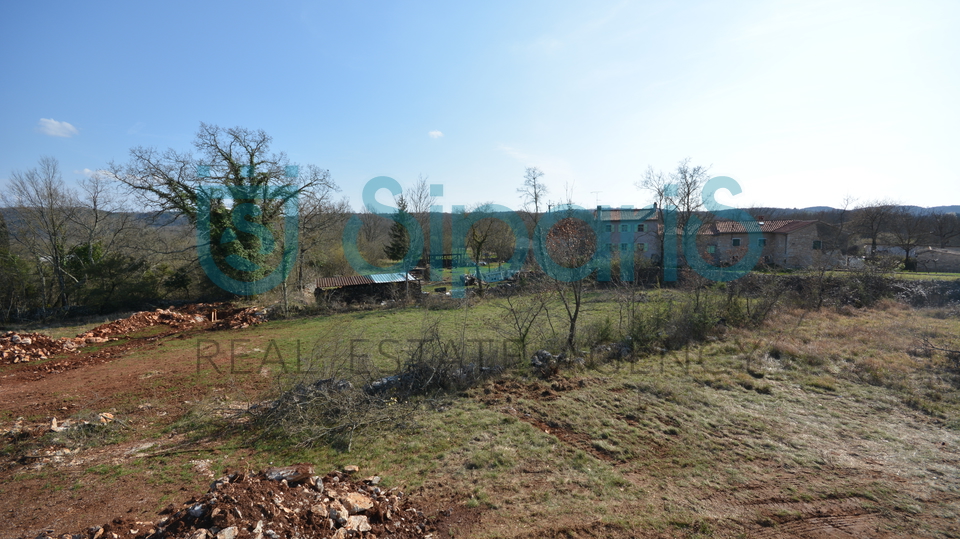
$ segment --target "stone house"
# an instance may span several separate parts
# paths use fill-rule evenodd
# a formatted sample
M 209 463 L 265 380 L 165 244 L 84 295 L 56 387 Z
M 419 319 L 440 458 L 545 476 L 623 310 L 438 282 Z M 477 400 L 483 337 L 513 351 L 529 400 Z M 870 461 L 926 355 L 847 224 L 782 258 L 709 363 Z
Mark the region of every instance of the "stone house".
M 661 254 L 661 245 L 659 239 L 660 226 L 656 210 L 651 208 L 641 209 L 615 209 L 599 206 L 593 214 L 598 221 L 597 225 L 599 233 L 599 248 L 615 257 L 633 247 L 635 257 L 659 261 Z
M 808 268 L 824 262 L 834 264 L 835 253 L 827 249 L 832 227 L 819 221 L 811 220 L 764 220 L 761 216 L 758 220 L 760 227 L 760 237 L 751 238 L 743 224 L 737 221 L 719 220 L 704 225 L 697 234 L 698 249 L 705 261 L 718 266 L 729 265 L 734 263 L 747 253 L 748 241 L 756 241 L 761 249 L 761 262 L 772 265 L 788 268 Z
M 833 244 L 839 244 L 835 227 L 817 220 L 764 220 L 761 215 L 758 219 L 761 237 L 753 239 L 762 249 L 760 262 L 787 268 L 807 268 L 825 263 L 831 265 L 836 264 L 838 253 Z M 599 248 L 615 257 L 632 247 L 637 258 L 658 262 L 662 255 L 660 237 L 663 225 L 656 209 L 616 209 L 598 206 L 594 214 L 599 235 Z M 743 225 L 738 221 L 718 220 L 703 225 L 697 235 L 698 250 L 705 261 L 716 266 L 726 266 L 734 263 L 747 253 L 748 243 L 751 239 Z M 682 246 L 677 254 L 683 259 Z

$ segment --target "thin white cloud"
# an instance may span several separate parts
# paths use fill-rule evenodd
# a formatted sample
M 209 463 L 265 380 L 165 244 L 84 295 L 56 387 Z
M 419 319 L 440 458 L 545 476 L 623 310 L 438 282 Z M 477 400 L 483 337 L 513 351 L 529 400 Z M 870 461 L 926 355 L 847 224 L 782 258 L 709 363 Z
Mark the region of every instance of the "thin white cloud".
M 442 138 L 444 135 L 441 131 L 437 130 L 433 130 L 428 133 L 428 136 L 433 139 Z
M 520 163 L 525 167 L 536 166 L 548 176 L 545 182 L 552 186 L 567 185 L 572 189 L 580 177 L 570 162 L 565 158 L 550 154 L 532 154 L 520 149 L 499 142 L 497 149 Z M 562 196 L 562 191 L 557 190 L 553 195 Z
M 67 122 L 61 122 L 53 119 L 41 118 L 38 123 L 38 131 L 49 136 L 69 138 L 80 133 L 74 126 Z
M 92 170 L 94 169 L 85 168 L 81 170 L 76 170 L 72 171 L 76 174 L 82 175 L 88 178 L 91 178 L 95 176 L 110 177 L 111 175 L 109 171 L 102 169 Z
M 530 156 L 516 149 L 501 143 L 499 143 L 497 149 L 503 152 L 517 160 L 525 163 L 530 160 Z

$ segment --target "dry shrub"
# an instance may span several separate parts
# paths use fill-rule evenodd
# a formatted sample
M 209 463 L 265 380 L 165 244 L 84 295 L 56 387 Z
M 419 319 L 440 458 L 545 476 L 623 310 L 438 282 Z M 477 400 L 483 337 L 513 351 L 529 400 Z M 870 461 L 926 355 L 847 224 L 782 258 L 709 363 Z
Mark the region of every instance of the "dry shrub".
M 863 357 L 856 360 L 852 367 L 852 373 L 860 380 L 871 385 L 887 387 L 897 389 L 904 389 L 908 372 L 902 365 L 881 359 L 870 357 Z
M 504 371 L 497 350 L 489 350 L 485 356 L 480 356 L 476 347 L 468 347 L 464 341 L 442 339 L 436 323 L 426 325 L 418 345 L 407 351 L 399 367 L 390 372 L 373 363 L 368 356 L 354 354 L 349 345 L 351 338 L 343 333 L 330 335 L 328 339 L 319 340 L 312 353 L 306 370 L 292 377 L 279 378 L 275 396 L 262 404 L 251 408 L 252 424 L 258 437 L 289 440 L 304 447 L 324 443 L 350 452 L 356 434 L 366 431 L 381 431 L 411 426 L 414 412 L 421 404 L 467 388 Z
M 901 302 L 891 298 L 883 298 L 876 302 L 872 307 L 873 310 L 880 311 L 910 311 L 911 307 Z
M 809 378 L 805 381 L 806 385 L 832 392 L 837 392 L 837 382 L 835 378 L 829 375 L 821 375 Z
M 794 359 L 799 358 L 804 355 L 794 342 L 790 341 L 781 340 L 771 345 L 768 351 L 768 355 L 774 359 L 780 360 L 787 359 Z

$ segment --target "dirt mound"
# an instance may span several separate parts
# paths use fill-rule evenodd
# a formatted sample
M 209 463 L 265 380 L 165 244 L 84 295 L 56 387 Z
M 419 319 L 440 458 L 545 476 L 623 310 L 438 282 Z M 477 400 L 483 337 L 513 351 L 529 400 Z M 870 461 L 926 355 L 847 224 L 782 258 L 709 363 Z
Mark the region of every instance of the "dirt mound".
M 40 333 L 24 333 L 8 332 L 0 337 L 0 364 L 16 364 L 44 360 L 61 353 L 75 353 L 85 346 L 114 341 L 150 327 L 162 325 L 168 326 L 174 332 L 196 329 L 222 330 L 227 329 L 240 329 L 263 322 L 266 314 L 255 308 L 235 308 L 226 303 L 200 304 L 188 305 L 178 309 L 171 308 L 139 312 L 129 317 L 98 326 L 73 338 L 53 339 Z
M 239 329 L 262 322 L 265 316 L 255 308 L 236 308 L 224 303 L 202 304 L 204 303 L 186 305 L 179 309 L 170 308 L 139 312 L 127 318 L 99 326 L 77 337 L 89 342 L 105 342 L 101 339 L 109 339 L 130 334 L 157 325 L 165 325 L 179 331 L 201 326 L 213 329 Z
M 302 464 L 281 468 L 274 468 L 252 475 L 233 473 L 216 480 L 206 494 L 189 499 L 178 508 L 172 504 L 160 512 L 157 522 L 145 522 L 119 517 L 102 526 L 95 526 L 76 534 L 66 535 L 72 539 L 117 539 L 121 538 L 154 539 L 273 539 L 297 537 L 334 538 L 357 537 L 361 538 L 390 537 L 401 539 L 430 537 L 435 528 L 432 520 L 410 504 L 410 500 L 396 488 L 386 490 L 379 487 L 379 476 L 356 481 L 346 472 L 332 472 L 321 478 L 313 474 L 313 466 Z M 49 530 L 36 539 L 59 537 Z
M 77 346 L 72 339 L 53 339 L 40 333 L 19 333 L 10 331 L 0 337 L 0 363 L 13 364 L 43 360 L 60 353 L 69 352 L 74 352 Z

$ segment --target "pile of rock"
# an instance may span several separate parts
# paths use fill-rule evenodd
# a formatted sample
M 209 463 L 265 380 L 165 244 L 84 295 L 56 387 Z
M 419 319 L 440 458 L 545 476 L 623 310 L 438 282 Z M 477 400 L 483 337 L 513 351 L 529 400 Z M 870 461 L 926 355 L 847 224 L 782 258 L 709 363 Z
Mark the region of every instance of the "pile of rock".
M 112 341 L 152 326 L 165 325 L 178 331 L 199 327 L 217 330 L 226 329 L 240 329 L 263 322 L 266 318 L 266 312 L 253 308 L 236 308 L 225 303 L 201 304 L 188 305 L 180 309 L 171 308 L 139 312 L 129 317 L 98 326 L 73 338 L 54 339 L 39 333 L 19 333 L 11 331 L 0 336 L 0 364 L 11 364 L 42 360 L 64 352 L 76 352 L 80 347 Z
M 431 538 L 434 530 L 429 519 L 420 511 L 410 506 L 407 498 L 396 488 L 386 490 L 379 487 L 380 478 L 375 476 L 360 480 L 350 479 L 359 470 L 354 466 L 347 466 L 343 472 L 332 472 L 323 477 L 316 476 L 311 465 L 302 464 L 281 468 L 273 468 L 257 474 L 232 473 L 214 481 L 206 495 L 192 498 L 178 508 L 171 504 L 159 514 L 163 517 L 156 522 L 142 522 L 118 518 L 105 525 L 91 528 L 82 533 L 68 536 L 72 539 L 248 539 L 274 539 L 295 537 L 336 538 Z M 55 535 L 41 534 L 37 539 L 51 538 Z
M 209 304 L 199 303 L 187 305 L 178 309 L 173 307 L 139 312 L 129 317 L 99 326 L 76 337 L 84 343 L 90 344 L 114 340 L 119 336 L 125 336 L 152 326 L 165 325 L 179 331 L 186 330 L 195 327 L 208 325 L 213 329 L 239 329 L 263 322 L 265 318 L 265 313 L 254 308 L 236 308 L 224 303 Z
M 104 324 L 78 336 L 89 343 L 100 342 L 114 339 L 120 335 L 126 335 L 153 326 L 163 324 L 177 330 L 184 330 L 207 321 L 203 316 L 183 314 L 170 309 L 157 309 L 153 311 L 145 311 L 139 312 L 127 318 Z
M 74 351 L 77 346 L 73 339 L 54 339 L 39 333 L 19 333 L 10 331 L 0 336 L 0 362 L 7 364 L 12 364 L 42 360 L 60 353 Z
M 543 378 L 549 378 L 557 374 L 561 368 L 578 367 L 583 367 L 586 361 L 581 357 L 567 357 L 565 353 L 554 355 L 546 350 L 538 350 L 531 358 L 531 367 L 534 373 Z
M 193 309 L 207 309 L 210 311 L 209 316 L 214 320 L 213 329 L 239 329 L 258 324 L 266 320 L 267 312 L 263 310 L 253 307 L 247 308 L 234 308 L 221 304 L 196 304 L 189 306 Z

